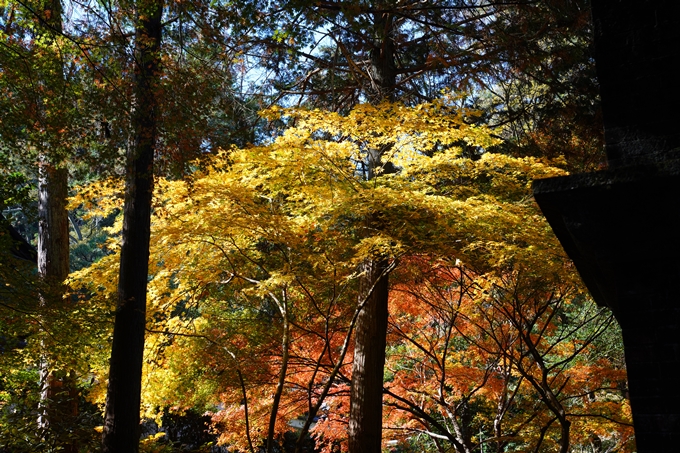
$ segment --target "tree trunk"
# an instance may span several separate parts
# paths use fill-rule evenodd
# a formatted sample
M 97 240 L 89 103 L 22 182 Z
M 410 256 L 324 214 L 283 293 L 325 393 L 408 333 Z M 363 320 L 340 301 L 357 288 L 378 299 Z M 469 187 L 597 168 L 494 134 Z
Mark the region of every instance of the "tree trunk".
M 66 209 L 66 199 L 68 195 L 68 171 L 59 158 L 59 152 L 55 149 L 43 149 L 39 155 L 38 206 L 39 223 L 38 228 L 38 271 L 42 282 L 40 295 L 41 305 L 47 307 L 61 302 L 65 293 L 64 283 L 69 273 L 69 232 L 68 213 Z M 74 374 L 52 368 L 53 361 L 46 350 L 40 364 L 41 390 L 41 397 L 38 424 L 43 433 L 48 436 L 49 442 L 60 446 L 66 452 L 77 452 L 77 444 L 69 435 L 70 429 L 75 425 L 78 412 L 77 390 Z M 51 38 L 63 32 L 61 0 L 47 0 L 42 11 L 42 16 L 47 26 L 44 33 Z M 60 92 L 65 81 L 61 78 L 41 81 L 52 86 L 55 92 Z M 54 60 L 54 66 L 58 74 L 64 69 L 61 60 Z
M 359 301 L 363 301 L 372 288 L 374 288 L 357 320 L 350 400 L 350 410 L 348 436 L 349 453 L 380 453 L 382 436 L 382 399 L 386 341 L 388 318 L 388 259 L 378 257 L 365 261 L 359 284 Z M 372 85 L 369 94 L 372 103 L 376 104 L 385 101 L 393 101 L 396 81 L 396 72 L 394 63 L 393 18 L 389 13 L 374 13 L 375 40 L 371 54 Z M 385 150 L 369 150 L 366 165 L 369 180 L 377 175 L 376 169 L 382 166 L 381 157 Z M 374 219 L 368 219 L 367 223 L 368 229 L 379 228 Z
M 352 373 L 349 431 L 349 453 L 370 452 L 379 453 L 381 449 L 382 409 L 382 396 L 388 314 L 388 277 L 385 273 L 387 265 L 386 260 L 368 260 L 363 265 L 364 274 L 360 278 L 359 296 L 362 301 L 373 288 L 364 308 L 358 317 L 355 338 L 355 346 Z
M 151 207 L 154 177 L 153 165 L 156 142 L 157 94 L 160 60 L 162 1 L 140 0 L 137 4 L 137 17 L 135 47 L 134 100 L 134 110 L 132 114 L 133 142 L 128 150 L 126 185 L 117 303 L 111 356 L 103 437 L 103 451 L 107 453 L 120 453 L 137 452 L 139 447 L 141 384 L 144 346 Z
M 290 355 L 290 344 L 291 340 L 290 331 L 290 327 L 288 315 L 288 297 L 285 289 L 283 289 L 280 301 L 271 293 L 271 297 L 275 300 L 281 314 L 283 326 L 282 349 L 281 367 L 273 400 L 268 429 L 266 445 L 266 453 L 274 453 L 274 439 L 276 423 L 281 398 L 283 394 Z
M 64 282 L 69 274 L 69 250 L 68 217 L 66 207 L 68 173 L 66 168 L 53 166 L 43 155 L 39 171 L 39 201 L 38 270 L 42 281 L 40 298 L 42 306 L 48 306 L 60 303 L 65 291 Z M 77 391 L 74 374 L 52 369 L 52 359 L 46 350 L 41 362 L 41 400 L 38 424 L 43 433 L 48 436 L 50 442 L 61 446 L 67 452 L 77 452 L 77 444 L 68 435 L 75 422 L 78 411 Z

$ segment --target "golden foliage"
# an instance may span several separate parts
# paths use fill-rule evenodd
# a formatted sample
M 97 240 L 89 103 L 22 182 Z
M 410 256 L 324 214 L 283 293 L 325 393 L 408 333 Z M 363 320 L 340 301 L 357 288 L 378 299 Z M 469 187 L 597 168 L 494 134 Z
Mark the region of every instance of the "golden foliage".
M 497 142 L 488 129 L 467 124 L 475 112 L 455 111 L 446 99 L 414 107 L 392 104 L 358 106 L 345 116 L 317 110 L 271 109 L 263 114 L 270 118 L 287 117 L 294 125 L 265 145 L 225 150 L 206 159 L 188 181 L 159 180 L 156 186 L 152 232 L 144 400 L 150 416 L 157 407 L 204 407 L 212 411 L 224 443 L 246 449 L 246 402 L 251 437 L 264 437 L 277 375 L 281 369 L 283 327 L 290 322 L 290 358 L 276 432 L 286 431 L 288 421 L 308 411 L 317 400 L 330 370 L 337 363 L 357 300 L 357 265 L 369 257 L 382 256 L 398 263 L 392 302 L 394 331 L 389 348 L 395 394 L 420 403 L 427 412 L 438 406 L 422 398 L 446 387 L 457 399 L 473 391 L 489 405 L 503 392 L 509 375 L 516 379 L 517 358 L 506 354 L 505 377 L 485 369 L 490 353 L 453 348 L 439 364 L 449 371 L 440 380 L 427 360 L 415 359 L 413 345 L 419 352 L 442 349 L 441 337 L 430 335 L 436 313 L 449 313 L 434 329 L 455 329 L 460 338 L 485 337 L 479 330 L 497 300 L 487 298 L 512 283 L 515 291 L 530 291 L 538 281 L 578 293 L 579 281 L 530 196 L 531 180 L 564 173 L 535 158 L 514 158 L 486 151 Z M 343 414 L 347 409 L 346 381 L 352 354 L 347 354 L 314 433 L 328 443 L 343 438 Z M 467 293 L 457 299 L 427 299 L 400 284 L 424 281 L 415 263 L 432 268 L 440 282 L 465 279 L 462 270 L 474 276 L 474 297 Z M 83 285 L 88 281 L 101 301 L 115 291 L 115 257 L 110 257 L 73 277 Z M 107 183 L 82 192 L 73 203 L 96 198 L 103 212 L 116 205 L 116 185 Z M 362 164 L 375 149 L 396 169 L 367 179 Z M 506 343 L 506 351 L 512 350 L 513 334 L 501 323 L 493 327 Z M 390 412 L 403 427 L 417 429 L 418 421 Z M 420 283 L 417 290 L 443 291 Z M 423 315 L 435 307 L 435 316 Z

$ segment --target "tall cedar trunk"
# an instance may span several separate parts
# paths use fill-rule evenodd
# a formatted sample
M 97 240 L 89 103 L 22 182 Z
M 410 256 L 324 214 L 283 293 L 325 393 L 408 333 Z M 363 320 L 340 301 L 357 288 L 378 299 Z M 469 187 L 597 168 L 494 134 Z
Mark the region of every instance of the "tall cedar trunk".
M 381 452 L 382 410 L 382 397 L 388 311 L 388 275 L 383 275 L 387 264 L 386 260 L 367 260 L 363 265 L 363 274 L 360 281 L 359 297 L 363 299 L 373 289 L 357 321 L 352 377 L 348 445 L 350 453 L 368 452 L 377 453 Z
M 348 436 L 349 453 L 380 453 L 382 433 L 382 400 L 388 313 L 388 290 L 387 259 L 378 257 L 366 261 L 363 266 L 359 290 L 359 301 L 364 300 L 369 292 L 374 288 L 357 320 L 350 400 L 350 412 Z M 383 101 L 393 101 L 396 73 L 394 62 L 393 17 L 387 13 L 374 13 L 375 40 L 371 55 L 371 69 L 373 86 L 369 95 L 372 103 L 377 104 Z M 375 177 L 377 168 L 382 166 L 381 157 L 385 150 L 369 150 L 367 161 L 369 179 Z M 380 228 L 379 222 L 374 218 L 367 220 L 367 231 Z
M 161 0 L 140 0 L 137 4 L 137 20 L 135 41 L 134 108 L 132 115 L 133 141 L 128 149 L 126 187 L 118 288 L 118 298 L 114 328 L 103 436 L 103 451 L 109 453 L 126 453 L 138 451 L 140 434 L 140 407 L 142 370 L 144 346 L 151 207 L 154 177 L 153 166 L 156 139 L 157 93 L 159 78 L 162 4 Z
M 69 272 L 69 249 L 68 218 L 66 205 L 68 174 L 66 168 L 53 166 L 43 157 L 39 171 L 39 218 L 38 251 L 38 268 L 42 281 L 41 304 L 45 306 L 58 303 L 64 295 L 64 284 Z M 40 429 L 49 434 L 51 443 L 57 443 L 68 452 L 77 452 L 77 447 L 73 441 L 68 439 L 69 430 L 75 422 L 77 414 L 77 392 L 73 374 L 53 369 L 49 351 L 45 351 L 41 365 L 41 407 L 39 421 Z
M 60 302 L 65 292 L 64 282 L 69 274 L 69 227 L 66 200 L 68 193 L 68 171 L 59 160 L 57 149 L 44 149 L 39 157 L 38 206 L 39 219 L 38 232 L 38 271 L 42 281 L 41 304 L 47 306 Z M 41 398 L 38 425 L 45 434 L 49 433 L 49 442 L 60 446 L 66 452 L 77 452 L 77 445 L 69 436 L 69 431 L 75 423 L 78 409 L 77 392 L 74 374 L 53 369 L 49 351 L 45 351 L 41 363 Z M 42 13 L 47 26 L 45 31 L 48 37 L 62 32 L 62 6 L 60 0 L 47 0 Z M 58 77 L 42 83 L 50 83 L 52 88 L 56 93 L 62 91 L 63 79 Z M 62 69 L 62 61 L 53 61 L 58 75 Z

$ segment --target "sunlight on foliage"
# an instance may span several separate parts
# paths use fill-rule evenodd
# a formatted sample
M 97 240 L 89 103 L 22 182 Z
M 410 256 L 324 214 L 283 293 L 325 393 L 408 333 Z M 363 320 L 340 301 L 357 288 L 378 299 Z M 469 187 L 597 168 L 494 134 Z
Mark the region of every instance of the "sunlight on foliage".
M 490 430 L 497 419 L 503 427 L 487 435 L 511 448 L 525 448 L 535 442 L 542 425 L 551 423 L 550 400 L 536 395 L 553 391 L 570 408 L 573 426 L 607 436 L 621 427 L 610 420 L 629 420 L 623 400 L 610 388 L 623 379 L 623 371 L 577 359 L 590 353 L 592 343 L 611 323 L 585 298 L 581 283 L 530 195 L 531 180 L 565 174 L 541 159 L 508 157 L 487 151 L 498 142 L 487 128 L 467 124 L 475 112 L 452 109 L 446 99 L 414 107 L 392 104 L 358 106 L 345 116 L 318 110 L 272 108 L 264 116 L 288 121 L 292 125 L 268 144 L 224 150 L 203 160 L 194 174 L 185 181 L 158 180 L 156 187 L 152 233 L 143 398 L 146 416 L 153 417 L 166 407 L 178 411 L 193 407 L 211 413 L 222 442 L 241 450 L 265 437 L 278 375 L 285 368 L 285 382 L 275 427 L 280 440 L 290 422 L 320 404 L 324 386 L 329 389 L 312 432 L 325 452 L 344 440 L 352 356 L 346 337 L 358 300 L 358 265 L 371 257 L 387 257 L 394 265 L 392 289 L 385 424 L 391 437 L 406 441 L 414 436 L 463 442 L 449 427 L 463 422 L 462 408 L 469 412 L 467 429 Z M 95 305 L 114 309 L 118 260 L 114 253 L 71 276 L 71 285 L 88 293 Z M 84 188 L 71 204 L 93 203 L 93 215 L 106 216 L 120 205 L 120 185 L 110 181 Z M 383 149 L 383 170 L 369 180 L 362 164 L 374 149 Z M 95 371 L 100 388 L 105 384 L 104 363 Z M 579 392 L 594 393 L 594 400 L 580 404 Z M 538 355 L 526 355 L 521 344 L 535 346 Z M 552 384 L 548 389 L 539 386 L 543 372 Z M 467 436 L 473 449 L 481 439 Z M 92 392 L 102 403 L 103 390 Z

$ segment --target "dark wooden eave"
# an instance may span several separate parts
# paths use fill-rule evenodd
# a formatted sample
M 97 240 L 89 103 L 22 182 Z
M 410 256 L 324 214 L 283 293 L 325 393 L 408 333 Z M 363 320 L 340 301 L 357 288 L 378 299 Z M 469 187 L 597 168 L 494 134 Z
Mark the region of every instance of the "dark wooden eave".
M 665 153 L 654 158 L 650 156 L 635 165 L 592 173 L 534 181 L 534 196 L 561 244 L 574 263 L 597 304 L 609 306 L 618 315 L 624 299 L 633 292 L 641 291 L 652 281 L 678 278 L 680 266 L 680 159 L 674 159 Z

